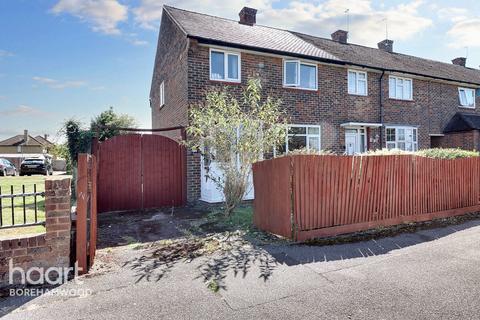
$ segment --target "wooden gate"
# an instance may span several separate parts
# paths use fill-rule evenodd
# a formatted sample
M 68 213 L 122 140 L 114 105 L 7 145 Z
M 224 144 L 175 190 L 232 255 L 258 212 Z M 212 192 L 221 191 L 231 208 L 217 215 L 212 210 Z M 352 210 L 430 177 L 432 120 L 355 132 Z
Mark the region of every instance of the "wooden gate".
M 94 149 L 98 163 L 98 211 L 103 212 L 123 210 L 134 210 L 170 206 L 180 206 L 186 203 L 186 156 L 185 147 L 168 137 L 157 135 L 128 134 L 117 136 L 98 144 Z
M 95 256 L 97 237 L 97 164 L 96 157 L 88 154 L 79 154 L 78 159 L 78 165 L 76 187 L 77 208 L 76 227 L 76 240 L 75 244 L 76 260 L 80 269 L 79 274 L 85 274 L 93 264 Z

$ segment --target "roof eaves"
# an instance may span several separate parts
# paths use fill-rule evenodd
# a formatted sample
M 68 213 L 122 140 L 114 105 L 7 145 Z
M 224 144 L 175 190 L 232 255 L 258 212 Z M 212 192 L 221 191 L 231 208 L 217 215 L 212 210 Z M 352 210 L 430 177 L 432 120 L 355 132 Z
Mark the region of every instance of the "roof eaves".
M 280 55 L 286 55 L 306 59 L 343 65 L 348 64 L 343 61 L 339 59 L 337 60 L 333 59 L 323 58 L 315 56 L 301 54 L 284 51 L 265 48 L 245 45 L 240 44 L 236 43 L 228 42 L 207 38 L 192 35 L 188 35 L 189 38 L 197 40 L 201 43 L 229 47 L 248 50 Z

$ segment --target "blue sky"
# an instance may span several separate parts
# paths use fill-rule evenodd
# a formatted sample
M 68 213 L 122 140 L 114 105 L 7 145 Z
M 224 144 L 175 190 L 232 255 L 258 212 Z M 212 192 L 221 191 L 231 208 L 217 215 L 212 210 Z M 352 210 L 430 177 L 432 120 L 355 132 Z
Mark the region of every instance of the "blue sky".
M 181 8 L 237 19 L 239 10 L 245 5 L 259 9 L 257 20 L 259 24 L 275 26 L 326 37 L 338 28 L 346 28 L 345 10 L 349 9 L 350 42 L 372 46 L 384 39 L 387 25 L 389 38 L 394 40 L 394 51 L 447 62 L 455 57 L 468 55 L 467 65 L 478 69 L 480 64 L 480 6 L 476 0 L 441 1 L 417 0 L 405 1 L 333 0 L 315 1 L 241 0 L 221 1 L 179 0 L 169 1 L 143 0 L 0 0 L 0 27 L 2 31 L 0 38 L 0 140 L 29 129 L 33 135 L 47 133 L 54 137 L 65 119 L 75 117 L 88 123 L 92 116 L 113 105 L 116 111 L 134 116 L 141 127 L 150 128 L 150 113 L 148 98 L 162 5 L 166 3 Z

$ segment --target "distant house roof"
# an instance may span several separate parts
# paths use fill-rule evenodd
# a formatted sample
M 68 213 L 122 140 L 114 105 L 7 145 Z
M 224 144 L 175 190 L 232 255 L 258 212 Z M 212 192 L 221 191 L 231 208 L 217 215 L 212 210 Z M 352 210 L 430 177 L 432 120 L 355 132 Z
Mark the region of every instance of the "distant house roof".
M 39 135 L 34 138 L 43 145 L 49 147 L 49 146 L 53 146 L 54 144 L 44 137 L 43 137 Z
M 332 40 L 265 26 L 257 25 L 250 26 L 241 24 L 237 21 L 179 9 L 164 5 L 164 9 L 187 35 L 202 42 L 289 55 L 307 57 L 318 60 L 341 64 L 348 64 L 379 69 L 387 71 L 408 73 L 416 75 L 480 85 L 480 70 L 473 69 L 461 66 L 421 58 L 393 52 L 389 53 L 379 49 L 352 44 L 342 44 Z
M 30 135 L 29 134 L 28 139 L 25 143 L 24 135 L 17 135 L 2 141 L 0 141 L 0 146 L 17 146 L 21 145 L 34 146 L 43 146 L 43 144 Z
M 457 112 L 452 118 L 445 127 L 444 132 L 445 133 L 464 131 L 475 130 L 480 130 L 480 115 L 465 113 Z

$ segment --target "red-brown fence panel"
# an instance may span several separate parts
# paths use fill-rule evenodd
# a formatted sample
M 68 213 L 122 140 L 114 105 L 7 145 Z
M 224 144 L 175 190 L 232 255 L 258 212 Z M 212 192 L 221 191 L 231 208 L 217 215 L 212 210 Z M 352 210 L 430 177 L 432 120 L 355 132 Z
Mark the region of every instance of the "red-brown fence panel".
M 255 201 L 255 224 L 263 229 L 274 232 L 273 221 L 285 219 L 283 211 L 293 210 L 293 223 L 290 227 L 294 230 L 294 238 L 300 240 L 321 236 L 326 236 L 412 221 L 423 221 L 438 217 L 445 217 L 479 211 L 480 183 L 480 158 L 468 158 L 451 160 L 426 158 L 410 155 L 366 156 L 328 156 L 302 155 L 281 158 L 257 163 L 254 167 Z M 272 171 L 277 162 L 287 167 L 286 162 L 290 162 L 291 173 L 283 173 L 283 177 L 276 178 L 275 188 L 283 190 L 282 199 L 292 199 L 280 209 L 279 204 L 280 197 L 261 190 L 266 186 L 273 185 Z M 287 186 L 276 186 L 282 182 Z M 285 190 L 291 190 L 290 197 Z M 265 187 L 270 191 L 272 187 Z
M 276 234 L 288 237 L 292 237 L 291 215 L 292 211 L 291 204 L 291 166 L 290 159 L 286 157 L 255 163 L 253 166 L 253 176 L 255 188 L 254 211 L 254 221 L 255 225 L 262 229 L 268 230 Z
M 95 155 L 91 156 L 89 176 L 90 184 L 90 230 L 89 253 L 89 268 L 93 265 L 95 257 L 97 240 L 97 163 Z
M 164 136 L 156 135 L 142 135 L 142 161 L 143 183 L 143 208 L 150 208 L 166 206 L 182 206 L 186 201 L 186 162 L 185 164 L 186 154 L 185 147 L 173 140 Z
M 139 210 L 143 209 L 170 206 L 180 206 L 186 204 L 186 148 L 178 142 L 165 136 L 152 135 L 129 134 L 117 136 L 95 145 L 95 149 L 98 159 L 98 212 L 103 212 L 123 210 Z
M 87 238 L 88 228 L 87 224 L 88 198 L 88 154 L 79 154 L 78 159 L 76 191 L 77 204 L 76 208 L 77 212 L 76 219 L 76 260 L 80 269 L 79 274 L 87 273 L 88 268 L 87 259 L 87 252 L 88 242 Z
M 98 212 L 104 212 L 120 210 L 132 210 L 142 208 L 142 184 L 141 135 L 132 135 L 116 136 L 101 143 L 98 147 L 97 158 L 98 156 Z

